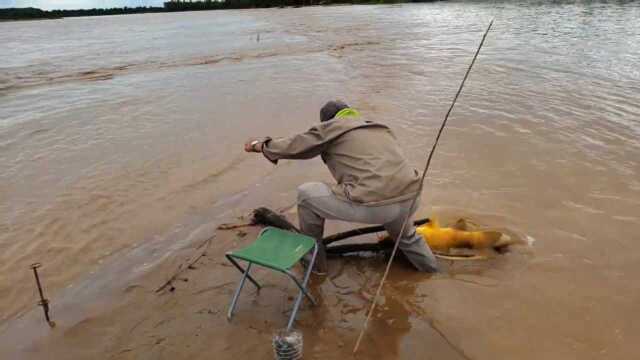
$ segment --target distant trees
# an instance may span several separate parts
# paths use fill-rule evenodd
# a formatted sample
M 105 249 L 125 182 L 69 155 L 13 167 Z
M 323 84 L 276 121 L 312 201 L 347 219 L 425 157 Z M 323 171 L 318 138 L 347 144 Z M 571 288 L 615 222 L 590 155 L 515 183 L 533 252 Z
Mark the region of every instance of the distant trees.
M 205 10 L 228 9 L 260 8 L 293 6 L 291 7 L 318 5 L 343 4 L 374 4 L 430 1 L 428 0 L 218 0 L 198 0 L 194 1 L 186 0 L 171 0 L 164 3 L 164 8 L 168 11 L 194 11 Z
M 56 16 L 47 11 L 44 11 L 37 8 L 30 7 L 26 8 L 14 8 L 0 9 L 0 20 L 15 20 L 22 19 L 26 20 L 31 19 L 37 19 L 56 18 Z
M 109 8 L 105 9 L 99 8 L 88 9 L 66 10 L 53 10 L 48 12 L 59 17 L 95 16 L 114 15 L 131 14 L 142 13 L 165 12 L 165 9 L 162 7 L 125 7 L 121 8 Z
M 36 8 L 28 7 L 30 8 L 14 8 L 0 9 L 0 20 L 18 20 L 41 19 L 52 19 L 66 17 L 90 16 L 116 15 L 142 13 L 163 12 L 166 11 L 164 7 L 137 7 L 133 8 L 129 7 L 102 9 L 97 8 L 89 9 L 67 10 L 57 10 L 47 11 Z
M 169 12 L 182 11 L 214 10 L 226 8 L 226 1 L 214 1 L 210 0 L 198 1 L 176 1 L 170 1 L 164 2 L 164 9 Z
M 164 3 L 164 7 L 131 7 L 99 9 L 57 10 L 47 11 L 31 7 L 27 8 L 16 8 L 0 9 L 0 21 L 7 20 L 50 19 L 66 17 L 89 16 L 115 15 L 145 13 L 189 11 L 232 9 L 261 8 L 293 6 L 294 7 L 315 5 L 344 4 L 376 4 L 410 2 L 425 2 L 434 0 L 199 0 L 195 1 L 181 0 L 171 0 Z
M 172 0 L 164 3 L 164 6 L 167 11 L 194 11 L 205 10 L 228 9 L 262 8 L 288 6 L 314 5 L 331 2 L 327 0 L 219 0 L 221 1 L 213 0 L 189 1 Z

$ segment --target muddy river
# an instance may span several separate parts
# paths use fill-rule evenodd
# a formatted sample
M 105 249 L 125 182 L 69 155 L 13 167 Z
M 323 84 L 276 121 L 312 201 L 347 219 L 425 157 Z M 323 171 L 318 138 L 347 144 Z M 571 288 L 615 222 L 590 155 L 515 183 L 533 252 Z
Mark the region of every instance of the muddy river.
M 0 23 L 0 330 L 0 338 L 12 332 L 13 323 L 34 310 L 37 295 L 28 265 L 41 261 L 47 294 L 53 303 L 83 293 L 73 289 L 90 278 L 98 279 L 95 286 L 116 282 L 129 267 L 138 269 L 148 256 L 170 256 L 175 241 L 182 241 L 203 225 L 229 221 L 259 205 L 289 209 L 295 202 L 296 186 L 307 181 L 331 179 L 320 159 L 274 165 L 242 150 L 242 142 L 249 136 L 281 136 L 304 130 L 318 121 L 318 109 L 327 99 L 342 98 L 369 118 L 391 126 L 412 163 L 421 168 L 437 130 L 486 26 L 495 16 L 495 23 L 441 139 L 421 202 L 421 214 L 453 220 L 461 216 L 485 227 L 504 229 L 536 241 L 531 248 L 517 247 L 484 263 L 450 262 L 445 273 L 432 278 L 400 269 L 391 278 L 379 318 L 368 330 L 393 345 L 377 349 L 383 358 L 428 358 L 433 338 L 440 336 L 429 324 L 436 324 L 456 349 L 449 358 L 590 359 L 635 357 L 640 318 L 640 252 L 637 247 L 640 229 L 640 8 L 639 2 L 532 3 L 455 1 L 387 6 L 348 6 L 115 16 L 27 22 Z M 328 290 L 372 292 L 384 266 L 384 259 L 375 258 L 332 262 L 335 288 L 324 288 L 327 298 L 337 297 Z M 348 329 L 341 341 L 351 347 L 363 322 L 367 302 L 364 298 L 324 325 Z M 118 260 L 134 252 L 137 260 L 113 266 Z M 228 244 L 212 255 L 218 257 L 238 244 Z M 331 231 L 347 228 L 349 224 L 330 224 Z

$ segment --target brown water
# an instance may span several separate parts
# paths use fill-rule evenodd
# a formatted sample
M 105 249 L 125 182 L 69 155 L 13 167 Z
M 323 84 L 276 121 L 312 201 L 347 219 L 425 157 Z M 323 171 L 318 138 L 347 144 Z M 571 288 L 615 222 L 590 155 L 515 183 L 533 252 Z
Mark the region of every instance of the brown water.
M 340 97 L 361 110 L 366 117 L 387 123 L 395 130 L 412 162 L 419 168 L 489 19 L 496 17 L 495 24 L 443 136 L 427 182 L 422 212 L 453 218 L 464 216 L 480 224 L 514 231 L 537 240 L 532 249 L 518 249 L 486 265 L 449 264 L 447 275 L 431 280 L 408 274 L 387 297 L 391 314 L 406 316 L 390 357 L 414 358 L 413 353 L 428 354 L 421 342 L 428 326 L 410 318 L 425 313 L 445 326 L 466 354 L 510 354 L 519 358 L 632 358 L 640 317 L 640 252 L 634 246 L 640 231 L 640 20 L 638 2 L 563 4 L 440 2 L 420 5 L 362 6 L 138 15 L 0 24 L 0 320 L 11 328 L 9 320 L 32 308 L 35 296 L 28 265 L 37 261 L 45 263 L 47 293 L 51 299 L 62 298 L 89 275 L 108 283 L 123 274 L 112 265 L 127 254 L 149 255 L 144 245 L 155 243 L 153 255 L 169 253 L 172 235 L 189 233 L 203 224 L 227 220 L 260 204 L 276 208 L 293 204 L 297 184 L 330 177 L 320 161 L 284 162 L 275 167 L 260 157 L 243 153 L 241 143 L 249 136 L 284 135 L 303 130 L 317 121 L 318 108 L 327 100 Z M 348 264 L 338 278 L 351 287 L 372 287 L 361 282 L 361 267 Z M 342 320 L 357 330 L 365 314 L 363 305 Z M 383 337 L 385 323 L 378 323 L 373 331 Z

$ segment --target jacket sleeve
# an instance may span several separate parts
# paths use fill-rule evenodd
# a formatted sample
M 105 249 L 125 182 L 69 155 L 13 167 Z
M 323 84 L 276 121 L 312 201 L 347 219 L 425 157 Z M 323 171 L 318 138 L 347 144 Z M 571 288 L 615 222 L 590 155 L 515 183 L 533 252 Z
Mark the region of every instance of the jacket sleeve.
M 326 146 L 328 140 L 324 134 L 317 127 L 313 127 L 305 132 L 288 138 L 274 139 L 267 138 L 264 144 L 262 152 L 266 158 L 275 164 L 281 159 L 310 159 L 322 153 Z

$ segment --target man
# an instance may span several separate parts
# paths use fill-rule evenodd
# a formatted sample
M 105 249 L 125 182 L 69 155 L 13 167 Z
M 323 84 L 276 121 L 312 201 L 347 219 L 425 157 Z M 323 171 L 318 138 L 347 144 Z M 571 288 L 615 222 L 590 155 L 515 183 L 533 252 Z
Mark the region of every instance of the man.
M 305 183 L 298 188 L 298 210 L 300 230 L 320 242 L 323 236 L 325 218 L 371 224 L 382 224 L 395 241 L 401 230 L 405 217 L 413 215 L 416 209 L 410 209 L 412 200 L 420 190 L 420 177 L 418 172 L 408 164 L 390 129 L 385 125 L 361 119 L 360 114 L 342 101 L 329 101 L 320 111 L 320 124 L 303 133 L 287 138 L 273 139 L 268 137 L 260 140 L 251 138 L 245 145 L 245 152 L 260 152 L 275 165 L 281 159 L 309 159 L 320 155 L 338 184 L 332 186 L 317 182 Z M 433 272 L 437 271 L 436 259 L 423 239 L 417 234 L 413 225 L 409 221 L 400 240 L 399 248 L 419 271 Z M 316 272 L 324 273 L 328 270 L 324 245 L 320 244 Z

